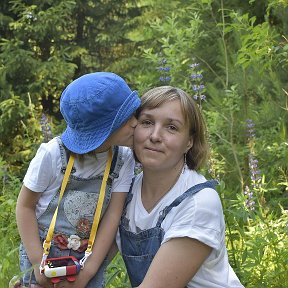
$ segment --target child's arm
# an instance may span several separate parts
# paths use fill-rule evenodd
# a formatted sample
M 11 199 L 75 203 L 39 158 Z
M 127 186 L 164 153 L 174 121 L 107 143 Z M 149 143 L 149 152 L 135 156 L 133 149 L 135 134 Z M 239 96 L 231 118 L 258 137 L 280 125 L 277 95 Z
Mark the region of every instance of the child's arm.
M 112 244 L 107 256 L 108 262 L 109 264 L 112 261 L 119 251 L 116 241 L 114 240 L 113 244 Z
M 62 287 L 74 287 L 81 288 L 85 287 L 88 283 L 91 278 L 96 274 L 99 268 L 110 250 L 111 247 L 114 242 L 122 212 L 127 193 L 121 192 L 113 192 L 109 205 L 99 225 L 95 240 L 93 247 L 92 254 L 90 255 L 85 263 L 84 269 L 80 271 L 79 275 L 77 277 L 75 282 L 71 283 L 65 283 L 66 286 L 63 286 L 61 282 Z
M 35 276 L 38 283 L 45 287 L 51 287 L 50 281 L 44 275 L 40 275 L 39 268 L 42 258 L 43 252 L 43 248 L 39 237 L 38 226 L 35 211 L 36 205 L 42 193 L 37 193 L 32 191 L 23 185 L 19 194 L 16 206 L 16 216 L 17 224 L 20 236 L 24 245 L 29 259 L 34 269 Z

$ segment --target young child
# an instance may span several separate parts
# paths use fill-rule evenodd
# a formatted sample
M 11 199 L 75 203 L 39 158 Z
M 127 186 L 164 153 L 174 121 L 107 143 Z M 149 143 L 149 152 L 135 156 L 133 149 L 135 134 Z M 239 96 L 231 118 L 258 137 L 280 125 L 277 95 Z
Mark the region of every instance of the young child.
M 140 100 L 136 91 L 132 92 L 124 80 L 116 74 L 108 72 L 97 72 L 84 75 L 68 85 L 61 95 L 60 108 L 68 127 L 60 137 L 56 137 L 49 142 L 41 145 L 29 166 L 17 201 L 16 212 L 17 223 L 22 242 L 20 246 L 20 268 L 24 274 L 21 280 L 22 287 L 53 287 L 51 279 L 40 273 L 39 266 L 42 260 L 43 252 L 43 246 L 53 214 L 58 206 L 58 212 L 50 251 L 48 258 L 72 255 L 79 260 L 83 258 L 89 237 L 99 195 L 100 188 L 108 156 L 108 150 L 112 149 L 113 157 L 106 189 L 100 224 L 96 236 L 92 252 L 77 276 L 75 282 L 61 281 L 61 287 L 93 288 L 104 287 L 104 271 L 107 264 L 105 258 L 115 237 L 124 202 L 134 174 L 134 159 L 130 149 L 122 146 L 132 146 L 134 129 L 138 123 L 133 114 L 140 105 Z M 75 155 L 75 161 L 63 197 L 58 205 L 59 192 L 67 164 L 70 155 Z M 54 287 L 59 287 L 58 283 Z

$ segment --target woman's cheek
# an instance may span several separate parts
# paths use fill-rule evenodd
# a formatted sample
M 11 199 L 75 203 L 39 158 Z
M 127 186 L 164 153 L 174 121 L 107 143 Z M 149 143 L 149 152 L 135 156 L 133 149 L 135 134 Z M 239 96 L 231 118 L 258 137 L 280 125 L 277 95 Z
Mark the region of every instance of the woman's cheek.
M 143 140 L 145 137 L 145 131 L 138 126 L 140 125 L 136 126 L 135 130 L 134 131 L 134 143 L 138 143 L 142 141 L 143 141 Z

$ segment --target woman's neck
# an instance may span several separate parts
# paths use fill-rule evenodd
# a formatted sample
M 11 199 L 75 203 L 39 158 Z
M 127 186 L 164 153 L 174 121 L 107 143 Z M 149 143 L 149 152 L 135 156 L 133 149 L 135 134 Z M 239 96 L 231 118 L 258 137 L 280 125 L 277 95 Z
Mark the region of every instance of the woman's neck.
M 177 182 L 182 172 L 183 168 L 183 163 L 180 164 L 182 165 L 178 165 L 173 169 L 166 171 L 159 171 L 155 172 L 155 171 L 148 170 L 144 168 L 143 171 L 142 189 L 141 193 L 142 203 L 145 208 L 149 213 L 153 209 L 161 200 L 174 186 Z

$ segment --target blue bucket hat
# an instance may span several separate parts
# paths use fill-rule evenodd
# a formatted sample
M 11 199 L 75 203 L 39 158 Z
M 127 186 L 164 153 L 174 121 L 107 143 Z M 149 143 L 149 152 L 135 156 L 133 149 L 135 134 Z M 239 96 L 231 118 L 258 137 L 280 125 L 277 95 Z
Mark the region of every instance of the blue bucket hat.
M 109 72 L 97 72 L 84 75 L 70 83 L 63 92 L 60 99 L 60 110 L 67 124 L 67 128 L 61 136 L 64 145 L 71 151 L 78 154 L 83 154 L 94 150 L 104 143 L 110 135 L 128 121 L 129 119 L 140 105 L 141 101 L 136 91 L 132 91 L 124 80 L 116 74 Z

